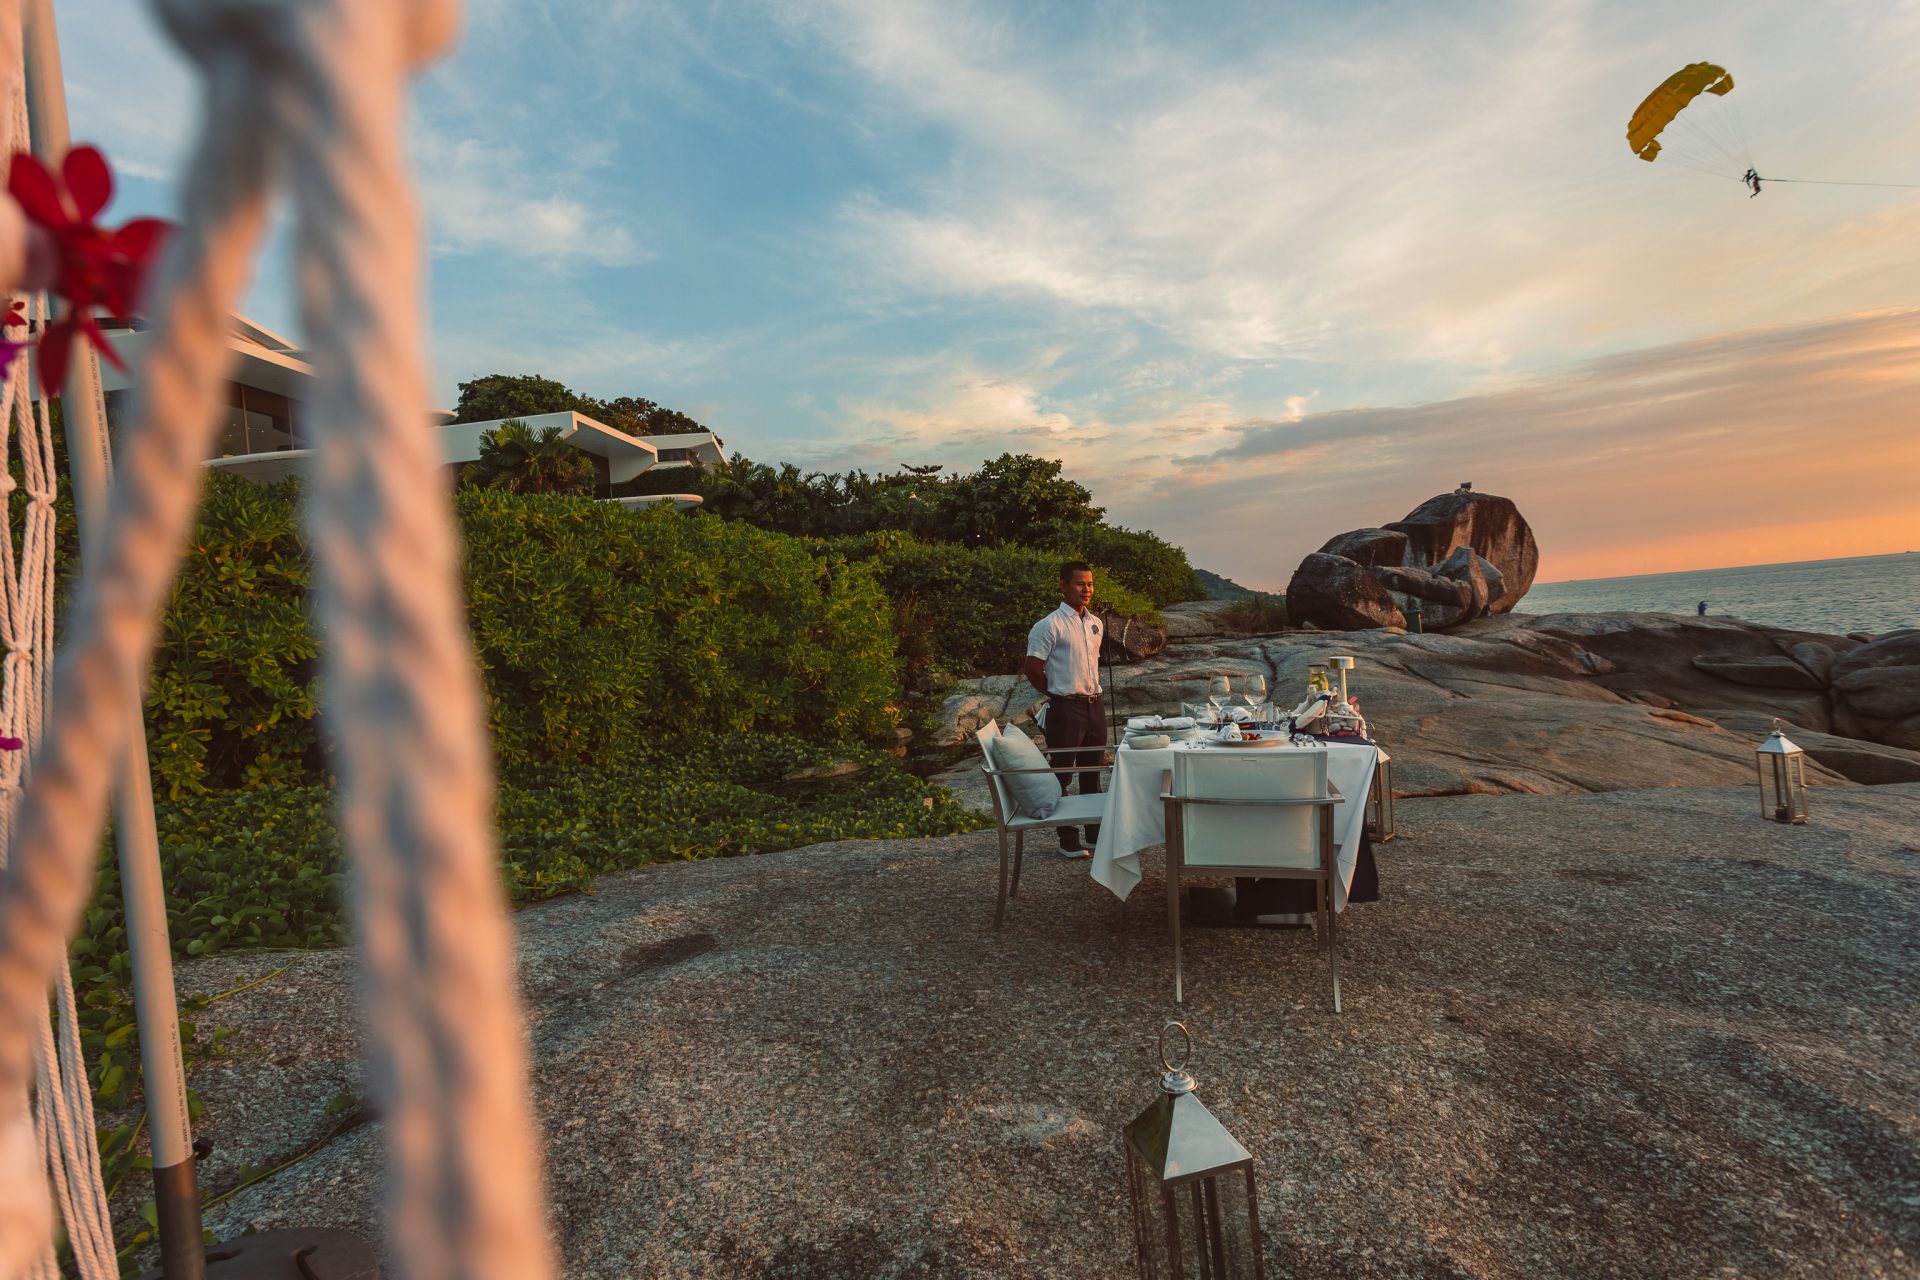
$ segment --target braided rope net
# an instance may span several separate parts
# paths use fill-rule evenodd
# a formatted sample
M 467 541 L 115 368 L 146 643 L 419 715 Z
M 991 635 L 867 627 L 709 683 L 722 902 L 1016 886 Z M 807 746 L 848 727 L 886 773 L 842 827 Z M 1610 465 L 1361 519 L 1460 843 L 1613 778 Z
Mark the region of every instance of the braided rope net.
M 351 851 L 373 1090 L 387 1119 L 389 1241 L 396 1272 L 413 1280 L 544 1280 L 553 1269 L 527 1085 L 527 1058 L 491 827 L 491 773 L 481 696 L 458 592 L 456 543 L 436 439 L 427 428 L 417 225 L 401 134 L 409 76 L 452 40 L 455 0 L 152 0 L 164 26 L 201 73 L 204 126 L 182 181 L 183 215 L 146 306 L 154 335 L 129 422 L 122 431 L 108 518 L 82 578 L 51 679 L 51 711 L 11 833 L 11 862 L 0 873 L 0 1280 L 27 1275 L 44 1248 L 51 1217 L 31 1122 L 21 1106 L 47 996 L 86 899 L 111 769 L 144 680 L 162 606 L 194 514 L 227 374 L 226 319 L 245 288 L 276 184 L 291 198 L 302 312 L 318 390 L 307 420 L 315 451 L 308 498 L 344 834 Z
M 0 867 L 4 867 L 33 747 L 41 740 L 50 705 L 50 665 L 54 634 L 55 501 L 58 482 L 49 404 L 31 397 L 28 360 L 16 357 L 0 385 L 0 506 L 7 516 L 0 526 L 0 645 L 6 650 L 0 687 L 0 735 L 20 740 L 24 749 L 0 752 Z M 76 1267 L 84 1280 L 114 1280 L 118 1271 L 96 1140 L 91 1096 L 70 969 L 61 962 L 52 978 L 52 1016 L 41 1014 L 32 1048 L 31 1116 L 36 1143 L 73 1250 Z M 1 136 L 15 152 L 30 150 L 19 6 L 11 0 L 0 8 Z M 0 298 L 0 307 L 18 302 L 36 331 L 44 330 L 49 318 L 45 296 L 14 293 Z M 50 1234 L 26 1268 L 33 1280 L 54 1280 L 59 1275 Z

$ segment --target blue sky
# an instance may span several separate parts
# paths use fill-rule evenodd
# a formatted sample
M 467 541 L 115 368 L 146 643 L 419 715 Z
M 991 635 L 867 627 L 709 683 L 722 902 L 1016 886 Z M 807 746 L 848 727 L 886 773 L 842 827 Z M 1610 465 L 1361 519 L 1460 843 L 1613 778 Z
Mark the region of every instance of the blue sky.
M 1198 562 L 1260 587 L 1281 588 L 1298 557 L 1337 531 L 1390 520 L 1462 478 L 1517 499 L 1541 535 L 1544 578 L 1904 550 L 1919 527 L 1920 189 L 1778 185 L 1751 202 L 1737 182 L 1631 157 L 1622 130 L 1638 98 L 1685 61 L 1723 62 L 1756 164 L 1769 175 L 1920 181 L 1920 3 L 1873 0 L 1851 5 L 1586 3 L 1099 4 L 892 0 L 575 3 L 479 0 L 456 52 L 421 81 L 411 132 L 427 214 L 436 393 L 483 372 L 543 372 L 595 395 L 642 394 L 696 415 L 753 457 L 833 468 L 933 461 L 969 466 L 1007 448 L 1061 457 L 1118 519 L 1180 541 Z M 127 179 L 117 213 L 171 211 L 170 177 L 195 127 L 191 83 L 135 0 L 60 0 L 75 137 L 105 145 Z M 293 332 L 283 254 L 265 260 L 249 314 Z

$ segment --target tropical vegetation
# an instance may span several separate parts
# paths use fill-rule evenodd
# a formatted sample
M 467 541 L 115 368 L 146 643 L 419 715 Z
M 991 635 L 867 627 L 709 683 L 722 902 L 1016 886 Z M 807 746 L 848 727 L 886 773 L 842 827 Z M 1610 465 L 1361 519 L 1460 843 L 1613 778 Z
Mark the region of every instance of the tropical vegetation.
M 558 494 L 590 497 L 595 487 L 595 470 L 588 456 L 575 447 L 558 426 L 546 426 L 535 432 L 526 422 L 512 418 L 481 434 L 478 459 L 462 468 L 462 484 L 520 494 Z
M 642 397 L 625 396 L 604 400 L 576 393 L 560 383 L 540 376 L 491 374 L 460 384 L 453 422 L 460 423 L 531 417 L 554 412 L 576 412 L 634 435 L 677 434 L 707 430 L 695 419 Z

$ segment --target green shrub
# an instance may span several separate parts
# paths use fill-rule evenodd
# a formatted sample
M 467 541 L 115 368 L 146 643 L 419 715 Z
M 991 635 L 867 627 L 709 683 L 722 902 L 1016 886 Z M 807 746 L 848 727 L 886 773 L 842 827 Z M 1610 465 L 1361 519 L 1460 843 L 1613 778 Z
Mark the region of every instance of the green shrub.
M 206 790 L 312 781 L 323 764 L 316 730 L 318 647 L 307 614 L 310 562 L 292 481 L 261 489 L 227 474 L 209 475 L 205 500 L 163 619 L 148 701 L 150 754 L 158 791 L 174 797 Z
M 888 605 L 871 571 L 835 555 L 817 556 L 799 541 L 740 523 L 686 517 L 665 507 L 635 511 L 604 503 L 479 490 L 463 492 L 456 501 L 467 543 L 467 583 L 475 643 L 485 675 L 496 751 L 504 775 L 543 761 L 621 766 L 641 754 L 650 740 L 691 727 L 800 734 L 818 742 L 877 740 L 891 733 L 897 667 Z
M 897 684 L 891 606 L 868 569 L 749 525 L 686 518 L 666 508 L 636 512 L 586 499 L 477 490 L 462 493 L 455 504 L 467 545 L 466 590 L 503 772 L 540 760 L 616 765 L 667 724 L 799 733 L 824 741 L 880 740 L 890 732 Z M 156 790 L 174 798 L 212 790 L 324 781 L 325 762 L 318 731 L 318 643 L 307 614 L 311 567 L 294 483 L 258 488 L 231 476 L 214 475 L 163 624 L 147 708 Z
M 842 555 L 858 563 L 871 563 L 896 608 L 896 627 L 914 643 L 924 645 L 948 673 L 1008 673 L 1019 669 L 1031 625 L 1059 604 L 1059 553 L 1009 546 L 967 547 L 952 543 L 930 543 L 902 535 L 882 533 L 816 543 L 822 555 Z M 1153 603 L 1116 580 L 1119 576 L 1096 564 L 1096 605 L 1143 618 L 1158 618 Z

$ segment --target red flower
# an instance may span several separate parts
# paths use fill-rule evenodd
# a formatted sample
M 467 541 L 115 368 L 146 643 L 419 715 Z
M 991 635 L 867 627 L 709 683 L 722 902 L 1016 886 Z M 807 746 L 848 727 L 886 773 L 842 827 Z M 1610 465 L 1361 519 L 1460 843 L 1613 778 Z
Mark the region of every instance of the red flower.
M 0 736 L 0 751 L 17 751 L 23 748 L 24 744 L 23 739 L 12 737 Z
M 9 374 L 14 360 L 19 353 L 30 348 L 32 341 L 15 341 L 4 336 L 4 331 L 9 328 L 28 326 L 28 320 L 25 314 L 25 301 L 15 299 L 4 313 L 0 313 L 0 381 L 4 381 Z
M 0 338 L 0 381 L 4 381 L 9 376 L 13 362 L 18 355 L 32 346 L 31 342 L 21 342 Z
M 109 314 L 124 315 L 135 309 L 149 268 L 169 228 L 162 219 L 139 218 L 111 231 L 94 221 L 110 199 L 113 188 L 111 172 L 101 152 L 89 145 L 70 150 L 57 177 L 29 153 L 15 153 L 9 173 L 8 190 L 29 220 L 43 228 L 54 241 L 59 261 L 54 290 L 70 304 L 66 316 L 48 327 L 41 340 L 41 385 L 48 395 L 58 394 L 64 385 L 74 341 L 83 336 L 116 368 L 126 368 L 93 317 L 93 309 L 102 306 Z

